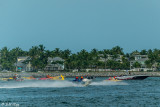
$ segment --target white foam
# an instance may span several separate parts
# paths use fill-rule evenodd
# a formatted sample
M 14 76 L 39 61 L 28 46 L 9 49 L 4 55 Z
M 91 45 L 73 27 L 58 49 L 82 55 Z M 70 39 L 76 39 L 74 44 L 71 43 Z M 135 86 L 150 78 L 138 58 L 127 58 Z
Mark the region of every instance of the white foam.
M 74 83 L 70 81 L 25 81 L 21 82 L 6 82 L 0 85 L 0 88 L 18 88 L 33 87 L 43 87 L 41 88 L 46 87 L 56 87 L 54 88 L 63 87 L 83 87 L 83 85 Z
M 124 82 L 118 81 L 119 82 L 111 81 L 101 81 L 99 82 L 93 82 L 89 85 L 127 85 L 129 84 Z

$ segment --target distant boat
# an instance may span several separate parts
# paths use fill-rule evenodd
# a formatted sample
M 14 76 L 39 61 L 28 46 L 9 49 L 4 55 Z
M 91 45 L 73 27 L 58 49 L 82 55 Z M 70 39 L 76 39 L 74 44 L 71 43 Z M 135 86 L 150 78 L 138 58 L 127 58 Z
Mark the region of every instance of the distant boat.
M 133 76 L 121 76 L 115 77 L 116 79 L 121 80 L 142 80 L 147 78 L 148 77 L 150 76 L 140 75 L 135 75 Z

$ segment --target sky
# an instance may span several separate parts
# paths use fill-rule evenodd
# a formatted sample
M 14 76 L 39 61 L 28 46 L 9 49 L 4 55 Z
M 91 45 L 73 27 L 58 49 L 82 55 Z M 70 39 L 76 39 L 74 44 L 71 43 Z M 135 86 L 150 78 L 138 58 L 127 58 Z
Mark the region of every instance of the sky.
M 6 46 L 10 49 L 17 47 L 27 50 L 33 46 L 43 44 L 47 49 L 52 50 L 56 48 L 65 49 L 69 49 L 73 52 L 77 52 L 83 49 L 89 51 L 94 48 L 99 49 L 97 50 L 110 49 L 117 45 L 123 48 L 124 52 L 131 52 L 135 50 L 150 49 L 159 48 L 160 44 L 160 0 L 0 0 L 0 49 Z

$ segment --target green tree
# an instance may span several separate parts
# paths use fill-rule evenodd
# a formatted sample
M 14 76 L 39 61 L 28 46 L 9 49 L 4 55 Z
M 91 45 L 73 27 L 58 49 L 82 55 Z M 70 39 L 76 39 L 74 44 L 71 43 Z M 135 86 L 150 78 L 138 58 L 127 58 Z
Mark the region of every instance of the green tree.
M 144 48 L 142 51 L 141 49 L 140 55 L 147 55 L 147 52 Z
M 145 64 L 147 67 L 147 68 L 151 68 L 152 66 L 152 61 L 151 60 L 147 60 L 146 59 Z
M 33 46 L 29 51 L 29 55 L 31 59 L 32 60 L 30 60 L 33 67 L 36 72 L 38 69 L 43 69 L 47 64 L 47 58 L 48 58 L 45 53 L 45 47 L 42 45 L 38 45 L 40 46 Z
M 105 68 L 106 70 L 106 65 L 109 53 L 110 53 L 110 51 L 106 49 L 104 49 L 103 52 L 103 58 L 105 59 L 104 64 L 105 62 Z
M 141 68 L 141 64 L 139 62 L 135 62 L 133 65 L 133 67 L 137 68 Z
M 117 54 L 122 55 L 124 55 L 123 50 L 124 49 L 119 46 L 116 46 L 112 48 L 111 51 L 112 56 L 113 55 Z
M 8 48 L 7 47 L 3 47 L 5 48 L 2 48 L 0 52 L 1 52 L 1 55 L 0 62 L 2 66 L 2 69 L 10 70 L 14 70 L 14 65 L 13 61 L 14 63 L 12 56 L 11 57 L 10 52 Z

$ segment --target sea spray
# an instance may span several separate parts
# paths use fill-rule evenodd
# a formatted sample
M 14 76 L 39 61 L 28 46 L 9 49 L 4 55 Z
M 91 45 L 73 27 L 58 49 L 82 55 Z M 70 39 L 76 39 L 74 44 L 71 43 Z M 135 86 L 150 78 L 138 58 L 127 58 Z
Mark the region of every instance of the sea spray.
M 46 80 L 44 81 L 25 81 L 19 82 L 15 81 L 9 82 L 3 82 L 0 87 L 1 88 L 19 88 L 34 87 L 32 88 L 36 87 L 35 88 L 41 87 L 42 88 L 49 87 L 53 88 L 51 87 L 55 88 L 66 87 L 83 87 L 83 85 L 74 83 L 70 81 L 52 81 Z
M 96 85 L 127 85 L 129 84 L 121 81 L 116 82 L 114 81 L 100 81 L 98 82 L 93 82 L 89 85 L 93 85 L 91 86 Z

